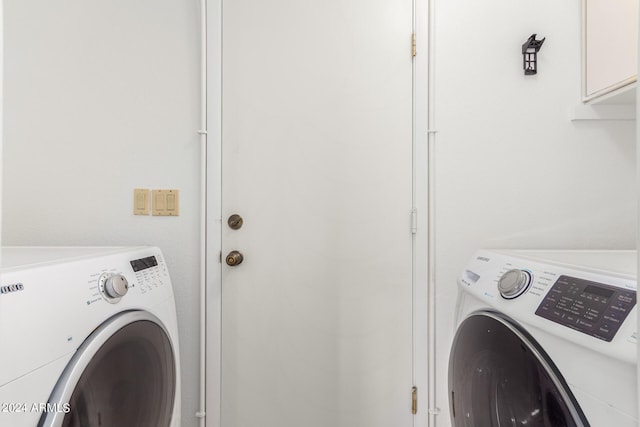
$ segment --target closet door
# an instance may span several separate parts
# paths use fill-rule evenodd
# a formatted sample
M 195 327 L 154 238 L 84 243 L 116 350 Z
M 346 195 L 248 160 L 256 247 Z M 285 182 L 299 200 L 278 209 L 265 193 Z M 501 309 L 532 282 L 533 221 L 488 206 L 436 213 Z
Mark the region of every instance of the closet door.
M 274 0 L 223 0 L 222 113 L 222 380 L 222 427 L 366 427 L 411 426 L 412 348 L 412 59 L 411 54 L 412 0 Z

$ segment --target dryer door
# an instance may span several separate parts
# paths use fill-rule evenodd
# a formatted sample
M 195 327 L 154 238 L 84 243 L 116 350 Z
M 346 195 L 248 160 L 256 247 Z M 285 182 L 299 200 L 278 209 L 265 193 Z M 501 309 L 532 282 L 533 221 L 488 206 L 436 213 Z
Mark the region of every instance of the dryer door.
M 47 409 L 39 422 L 39 426 L 83 426 L 170 426 L 176 390 L 176 368 L 173 348 L 167 332 L 159 319 L 145 311 L 130 311 L 116 315 L 104 323 L 91 334 L 79 348 L 67 366 L 50 397 Z
M 472 314 L 461 323 L 455 337 L 449 361 L 449 394 L 451 415 L 454 426 L 511 426 L 568 427 L 589 425 L 565 381 L 549 357 L 528 333 L 503 315 L 492 312 L 478 312 Z

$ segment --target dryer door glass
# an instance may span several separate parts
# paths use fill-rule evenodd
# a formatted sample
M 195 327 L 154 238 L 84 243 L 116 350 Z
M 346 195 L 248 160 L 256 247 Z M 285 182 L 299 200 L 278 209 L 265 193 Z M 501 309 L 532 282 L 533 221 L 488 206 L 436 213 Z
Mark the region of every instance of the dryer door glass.
M 165 427 L 170 425 L 176 390 L 176 371 L 173 349 L 166 332 L 158 323 L 148 320 L 137 320 L 118 326 L 118 321 L 114 321 L 97 329 L 83 344 L 67 367 L 50 400 L 62 410 L 55 414 L 44 414 L 39 425 L 46 426 L 83 427 L 92 426 L 152 426 Z M 125 315 L 118 319 L 131 320 Z
M 565 427 L 589 425 L 567 385 L 555 366 L 533 338 L 506 318 L 496 313 L 479 313 L 468 317 L 460 326 L 454 340 L 449 363 L 449 396 L 452 421 L 455 426 L 514 426 Z

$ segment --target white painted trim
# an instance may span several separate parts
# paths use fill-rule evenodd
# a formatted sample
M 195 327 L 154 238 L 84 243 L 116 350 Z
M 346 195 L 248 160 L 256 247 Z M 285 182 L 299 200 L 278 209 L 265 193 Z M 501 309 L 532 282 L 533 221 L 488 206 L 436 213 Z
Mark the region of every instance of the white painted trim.
M 640 171 L 640 150 L 638 150 L 640 138 L 640 119 L 638 116 L 638 110 L 637 107 L 635 113 L 636 121 L 636 171 Z M 637 277 L 640 277 L 640 251 L 637 250 L 640 249 L 640 208 L 636 216 L 638 225 L 636 235 L 637 265 L 638 270 L 637 273 Z M 640 173 L 636 172 L 636 183 L 635 181 L 638 206 L 640 206 Z M 638 388 L 640 391 L 640 369 L 637 369 L 637 382 Z M 636 108 L 640 101 L 640 91 L 636 90 Z M 638 39 L 638 50 L 640 51 L 640 32 L 639 30 Z M 638 70 L 640 70 L 640 53 L 638 55 Z M 638 354 L 640 354 L 640 341 L 638 341 Z M 640 393 L 638 396 L 638 407 L 640 407 Z M 640 327 L 640 315 L 637 321 L 639 329 Z M 637 298 L 640 296 L 640 292 L 637 292 Z M 639 17 L 639 23 L 640 21 L 640 15 Z
M 580 9 L 581 19 L 580 33 L 581 55 L 580 61 L 581 67 L 581 97 L 584 102 L 587 96 L 586 80 L 586 0 L 582 0 Z
M 208 163 L 207 156 L 207 143 L 208 139 L 207 130 L 207 40 L 206 32 L 207 28 L 206 4 L 208 0 L 200 0 L 200 104 L 200 127 L 199 134 L 201 146 L 200 173 L 200 252 L 199 268 L 200 272 L 199 282 L 200 288 L 200 320 L 199 343 L 200 347 L 199 362 L 199 400 L 196 415 L 201 427 L 205 427 L 206 407 L 206 351 L 207 339 L 206 334 L 207 314 L 206 310 L 207 306 L 206 298 L 207 288 L 206 274 L 207 254 L 206 247 L 207 241 L 206 237 L 207 221 L 207 167 Z
M 435 427 L 438 420 L 437 416 L 442 410 L 436 406 L 436 398 L 437 392 L 436 385 L 436 317 L 436 264 L 435 245 L 436 241 L 435 192 L 435 150 L 434 146 L 437 133 L 435 119 L 435 69 L 434 65 L 435 51 L 435 40 L 436 0 L 427 0 L 427 13 L 428 55 L 425 75 L 427 76 L 427 101 L 426 110 L 427 118 L 426 169 L 427 179 L 426 194 L 428 210 L 428 226 L 426 258 L 427 262 L 426 298 L 427 304 L 425 309 L 427 320 L 426 335 L 427 349 L 428 411 L 428 421 L 422 426 Z
M 206 361 L 206 414 L 205 423 L 207 427 L 220 427 L 221 386 L 221 266 L 219 259 L 221 248 L 221 173 L 222 169 L 221 158 L 221 125 L 222 121 L 221 100 L 222 76 L 222 0 L 207 0 L 207 8 L 207 128 L 208 133 L 207 150 L 207 191 L 206 251 L 207 255 L 206 266 Z
M 417 413 L 414 418 L 414 427 L 428 426 L 429 390 L 428 357 L 428 298 L 429 222 L 428 175 L 429 156 L 428 147 L 428 119 L 429 33 L 429 0 L 414 0 L 414 28 L 416 40 L 416 55 L 414 59 L 414 79 L 413 92 L 414 113 L 413 124 L 414 206 L 417 211 L 417 231 L 414 236 L 413 309 L 413 381 L 418 390 Z
M 3 49 L 4 43 L 4 33 L 3 24 L 4 20 L 3 15 L 3 0 L 0 0 L 0 172 L 2 171 L 3 153 L 3 118 L 4 114 L 3 110 L 4 102 L 3 91 L 4 83 L 3 79 L 4 59 L 4 53 Z M 2 173 L 0 173 L 0 245 L 2 242 L 2 199 L 3 201 L 2 192 Z

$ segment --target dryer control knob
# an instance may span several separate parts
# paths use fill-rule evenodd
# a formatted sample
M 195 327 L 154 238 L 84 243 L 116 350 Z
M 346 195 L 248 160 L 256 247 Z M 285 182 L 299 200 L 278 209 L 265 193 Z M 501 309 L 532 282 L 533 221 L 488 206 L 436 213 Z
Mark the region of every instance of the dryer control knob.
M 498 282 L 498 289 L 502 297 L 508 299 L 516 298 L 525 292 L 531 284 L 532 278 L 531 274 L 527 270 L 511 269 L 502 275 Z
M 128 289 L 128 281 L 123 275 L 119 274 L 114 274 L 107 278 L 104 285 L 104 290 L 107 296 L 111 298 L 121 298 L 127 293 Z

